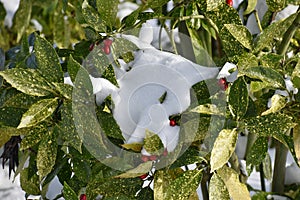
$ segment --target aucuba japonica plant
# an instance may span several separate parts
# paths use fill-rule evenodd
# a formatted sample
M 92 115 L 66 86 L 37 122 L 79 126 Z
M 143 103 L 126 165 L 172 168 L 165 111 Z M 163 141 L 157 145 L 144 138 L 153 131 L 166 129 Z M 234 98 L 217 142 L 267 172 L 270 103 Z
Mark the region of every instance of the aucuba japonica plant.
M 180 200 L 205 199 L 265 199 L 275 195 L 296 199 L 300 197 L 299 189 L 300 129 L 300 31 L 300 2 L 293 0 L 253 0 L 243 1 L 237 6 L 230 0 L 210 1 L 156 0 L 134 1 L 77 0 L 43 1 L 20 0 L 20 4 L 13 20 L 13 27 L 4 27 L 5 9 L 0 2 L 0 145 L 4 150 L 1 156 L 3 167 L 8 164 L 9 170 L 15 172 L 13 176 L 19 176 L 22 189 L 29 195 L 39 195 L 41 199 L 50 199 L 47 195 L 50 183 L 57 178 L 62 188 L 54 199 L 168 199 Z M 259 172 L 259 189 L 252 184 L 250 175 Z M 121 15 L 121 8 L 127 5 L 135 7 L 125 15 Z M 133 84 L 149 82 L 147 92 Z M 267 11 L 261 15 L 256 7 L 263 4 Z M 293 168 L 286 166 L 289 155 L 293 158 Z M 43 28 L 38 31 L 32 21 L 37 20 Z M 273 148 L 276 152 L 274 160 L 270 155 Z M 292 7 L 295 12 L 284 14 Z M 152 20 L 152 26 L 158 27 L 157 32 L 149 24 Z M 244 137 L 248 141 L 240 145 Z M 291 181 L 288 171 L 294 175 Z M 259 33 L 255 33 L 254 26 L 258 29 Z M 163 83 L 169 87 L 162 87 Z

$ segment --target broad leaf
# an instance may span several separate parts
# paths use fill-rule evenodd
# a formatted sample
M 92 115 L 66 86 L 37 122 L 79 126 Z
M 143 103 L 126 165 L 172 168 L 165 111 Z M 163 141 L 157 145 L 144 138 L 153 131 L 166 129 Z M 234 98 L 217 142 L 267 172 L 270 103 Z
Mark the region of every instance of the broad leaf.
M 263 170 L 265 178 L 270 181 L 272 180 L 272 163 L 271 158 L 268 152 L 267 152 L 266 156 L 262 163 L 263 165 Z
M 230 199 L 228 190 L 227 189 L 224 182 L 223 181 L 217 173 L 214 173 L 210 180 L 209 187 L 209 196 L 210 200 L 226 200 Z
M 90 5 L 89 4 L 87 0 L 84 0 L 83 4 L 82 2 L 82 14 L 84 18 L 88 25 L 92 27 L 97 31 L 101 32 L 105 32 L 106 31 L 106 27 L 101 18 L 100 14 Z
M 116 22 L 116 19 L 118 10 L 118 6 L 119 0 L 109 0 L 111 1 L 103 0 L 98 0 L 96 1 L 98 12 L 99 12 L 103 23 L 107 26 L 111 27 L 115 26 Z
M 61 129 L 61 136 L 64 141 L 64 144 L 71 146 L 77 150 L 81 153 L 81 149 L 82 143 L 81 139 L 78 134 L 76 130 L 76 128 L 74 122 L 72 110 L 72 103 L 67 101 L 65 101 L 61 109 L 61 116 L 62 120 L 59 128 Z
M 80 181 L 84 183 L 88 183 L 91 177 L 92 170 L 91 169 L 89 161 L 85 160 L 81 158 L 73 158 L 72 161 L 72 166 L 73 172 Z
M 265 158 L 267 153 L 268 147 L 268 139 L 265 137 L 260 137 L 256 139 L 256 140 L 252 146 L 249 153 L 246 155 L 246 159 L 247 165 L 251 165 L 256 166 L 262 163 L 262 162 Z
M 257 0 L 248 0 L 248 4 L 246 9 L 243 14 L 246 15 L 247 15 L 254 11 L 255 8 L 257 3 Z
M 252 36 L 248 29 L 244 26 L 243 25 L 229 24 L 225 24 L 224 27 L 228 30 L 235 40 L 239 42 L 241 45 L 250 50 L 252 49 Z
M 238 120 L 242 118 L 246 114 L 248 106 L 249 99 L 248 95 L 248 91 L 247 86 L 245 82 L 243 77 L 239 77 L 236 81 L 235 80 L 230 88 L 229 94 L 229 98 L 228 102 L 229 104 L 229 108 L 231 112 Z
M 231 130 L 229 129 L 223 129 L 219 134 L 214 144 L 211 154 L 210 160 L 211 168 L 211 172 L 221 168 L 223 165 L 227 163 L 233 152 L 234 152 L 237 140 L 238 134 L 236 129 Z
M 73 55 L 70 55 L 67 66 L 68 72 L 73 83 L 75 81 L 77 74 L 77 73 L 81 66 L 72 56 Z
M 4 71 L 0 71 L 0 75 L 9 83 L 15 88 L 20 91 L 26 94 L 36 96 L 46 96 L 51 94 L 52 93 L 52 89 L 51 88 L 48 84 L 46 80 L 42 77 L 38 71 L 33 69 L 27 69 L 15 68 L 13 69 L 6 70 Z
M 293 22 L 295 18 L 295 15 L 291 15 L 283 21 L 278 21 L 273 23 L 265 29 L 263 31 L 259 36 L 256 42 L 255 52 L 258 52 L 263 50 L 266 51 L 266 50 L 271 52 L 274 46 L 278 45 L 278 43 L 276 42 L 280 41 L 284 34 Z
M 270 87 L 277 88 L 285 89 L 285 83 L 282 75 L 278 72 L 270 68 L 264 67 L 250 67 L 252 68 L 248 68 L 242 72 L 244 74 L 249 77 L 254 79 L 258 79 L 268 84 Z
M 220 6 L 225 2 L 222 0 L 207 0 L 206 2 L 207 6 L 206 11 L 211 11 L 218 8 Z
M 35 174 L 32 176 L 29 175 L 29 168 L 26 168 L 22 170 L 20 174 L 20 182 L 22 189 L 23 190 L 27 193 L 33 195 L 40 195 L 40 190 L 39 188 L 40 184 L 39 179 L 37 174 Z
M 163 143 L 158 135 L 148 130 L 146 130 L 146 135 L 144 141 L 144 149 L 149 153 L 152 155 L 161 155 L 163 153 L 164 149 Z
M 27 112 L 23 114 L 21 121 L 18 127 L 19 128 L 29 127 L 34 126 L 39 123 L 43 121 L 53 114 L 53 113 L 56 109 L 58 105 L 57 97 L 52 99 L 44 99 L 39 101 L 31 106 Z
M 35 54 L 37 60 L 38 66 L 38 68 L 44 78 L 49 82 L 58 82 L 63 83 L 63 72 L 60 63 L 59 58 L 56 52 L 53 47 L 53 45 L 48 42 L 48 41 L 37 34 L 35 34 L 35 42 L 34 46 Z
M 273 136 L 281 136 L 281 135 L 286 133 L 289 129 L 295 126 L 291 117 L 287 115 L 278 113 L 273 113 L 268 115 L 255 117 L 245 120 L 245 123 L 246 127 L 249 131 L 250 132 L 259 136 L 266 136 L 264 137 Z
M 222 168 L 217 171 L 218 174 L 221 178 L 225 184 L 230 196 L 233 200 L 242 200 L 240 199 L 247 200 L 251 200 L 250 194 L 245 184 L 244 184 L 240 182 L 238 173 L 236 172 L 232 169 L 224 165 Z
M 13 97 L 8 99 L 4 104 L 4 106 L 9 107 L 20 108 L 27 109 L 32 105 L 38 101 L 42 99 L 42 97 L 39 97 L 28 95 L 24 93 L 19 93 L 13 96 Z
M 48 133 L 48 128 L 46 124 L 42 123 L 42 124 L 37 125 L 30 129 L 23 139 L 22 139 L 21 143 L 20 150 L 23 150 L 22 151 L 27 149 L 32 148 L 42 140 L 43 136 L 47 135 Z M 19 130 L 21 130 L 20 128 Z
M 115 120 L 112 114 L 103 111 L 101 112 L 97 112 L 97 116 L 102 130 L 103 130 L 104 134 L 112 138 L 124 140 L 122 133 L 119 126 Z
M 214 115 L 218 115 L 223 116 L 224 114 L 218 107 L 217 105 L 213 104 L 204 104 L 200 105 L 196 107 L 189 111 L 192 112 L 203 114 Z
M 114 54 L 116 57 L 117 58 L 124 55 L 129 52 L 132 52 L 138 49 L 138 48 L 135 44 L 128 40 L 123 38 L 114 38 L 112 45 L 112 50 Z
M 147 161 L 149 162 L 141 163 L 140 165 L 133 169 L 126 171 L 126 172 L 119 175 L 115 176 L 115 178 L 134 178 L 142 175 L 147 173 L 151 170 L 152 166 L 152 162 L 151 161 Z
M 26 111 L 25 109 L 10 107 L 2 107 L 4 108 L 0 108 L 0 125 L 4 126 L 13 127 L 17 127 L 20 122 L 22 116 L 25 112 Z
M 271 101 L 271 107 L 267 110 L 262 113 L 262 115 L 268 115 L 268 114 L 277 112 L 284 108 L 287 103 L 287 98 L 278 94 L 276 94 L 272 96 Z
M 57 146 L 58 146 L 55 135 L 54 136 L 53 132 L 49 131 L 48 134 L 49 135 L 44 136 L 40 144 L 39 145 L 37 155 L 37 167 L 40 180 L 41 180 L 51 172 L 53 167 L 55 164 L 55 162 L 57 154 Z
M 294 85 L 298 88 L 300 88 L 300 59 L 299 59 L 292 73 L 292 81 Z
M 174 180 L 170 182 L 170 184 L 166 192 L 166 199 L 175 200 L 184 200 L 188 198 L 193 192 L 195 192 L 199 185 L 201 181 L 202 177 L 202 170 L 191 170 L 183 172 L 179 177 L 178 177 Z
M 267 5 L 269 10 L 273 11 L 271 12 L 276 12 L 282 10 L 284 7 L 285 9 L 286 4 L 286 0 L 266 0 Z
M 64 181 L 63 194 L 64 198 L 70 200 L 78 200 L 78 197 L 74 190 L 65 182 Z
M 31 17 L 32 9 L 32 1 L 30 0 L 20 0 L 20 3 L 17 11 L 14 16 L 13 21 L 13 28 L 17 33 L 17 41 L 18 43 L 21 39 L 26 30 L 29 25 Z

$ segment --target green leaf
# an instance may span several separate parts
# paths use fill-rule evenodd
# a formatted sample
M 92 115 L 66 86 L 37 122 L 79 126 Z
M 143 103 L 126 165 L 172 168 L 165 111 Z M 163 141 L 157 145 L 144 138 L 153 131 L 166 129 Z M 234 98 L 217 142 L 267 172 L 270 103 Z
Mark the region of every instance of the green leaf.
M 73 87 L 70 85 L 62 83 L 52 83 L 55 87 L 56 91 L 58 91 L 62 97 L 63 97 L 68 100 L 71 100 L 72 98 L 72 93 Z
M 230 196 L 233 200 L 241 200 L 239 199 L 247 200 L 251 200 L 250 194 L 245 184 L 243 184 L 240 182 L 238 173 L 233 170 L 225 165 L 222 168 L 217 171 L 218 174 L 221 178 L 225 184 Z
M 127 196 L 127 199 L 134 199 L 135 195 L 141 188 L 141 182 L 140 178 L 134 178 L 118 179 L 111 177 L 103 178 L 103 176 L 102 171 L 101 173 L 95 176 L 92 181 L 89 182 L 86 189 L 87 193 L 87 199 L 95 199 L 95 198 L 98 194 L 102 195 L 106 198 L 125 195 Z
M 258 137 L 252 146 L 249 152 L 246 156 L 246 161 L 247 165 L 251 165 L 256 166 L 262 163 L 262 162 L 265 158 L 267 153 L 268 147 L 268 139 L 265 137 Z
M 56 82 L 63 83 L 63 72 L 60 63 L 59 58 L 55 50 L 51 44 L 48 41 L 37 34 L 35 34 L 35 42 L 34 47 L 36 59 L 38 64 L 38 68 L 44 78 L 49 82 Z
M 161 7 L 170 1 L 168 0 L 148 0 L 145 2 L 145 7 L 148 8 L 146 7 L 154 8 Z
M 84 160 L 81 158 L 76 158 L 76 157 L 72 159 L 72 164 L 73 172 L 76 176 L 81 182 L 88 183 L 91 177 L 92 170 L 91 169 L 89 161 L 85 160 Z
M 259 136 L 264 136 L 266 137 L 271 136 L 275 136 L 284 134 L 291 128 L 295 126 L 295 125 L 291 117 L 287 115 L 279 113 L 274 113 L 267 115 L 263 116 L 259 116 L 251 118 L 245 120 L 245 125 L 248 130 L 254 134 L 258 135 Z
M 77 150 L 81 153 L 82 142 L 76 130 L 76 128 L 74 122 L 72 110 L 72 103 L 68 101 L 64 101 L 63 105 L 61 109 L 61 116 L 62 120 L 60 125 L 59 127 L 61 130 L 61 136 L 64 141 L 64 144 L 71 146 Z
M 300 59 L 299 59 L 292 73 L 292 81 L 294 85 L 298 88 L 300 88 Z
M 236 34 L 233 32 L 236 26 L 237 27 L 241 27 L 243 26 L 235 25 L 228 26 L 226 23 L 220 31 L 220 37 L 222 40 L 223 48 L 225 52 L 228 57 L 231 57 L 242 54 L 248 51 L 246 47 L 244 46 L 245 44 L 248 48 L 249 43 L 249 39 L 242 37 L 244 36 L 246 35 L 246 32 L 242 33 L 244 29 L 239 30 L 237 34 Z M 235 35 L 231 35 L 233 34 L 229 31 L 232 31 L 233 33 Z M 240 38 L 238 34 L 241 34 L 242 38 L 241 36 Z M 234 37 L 238 37 L 238 39 Z
M 65 199 L 72 200 L 78 200 L 78 197 L 74 190 L 65 182 L 64 183 L 63 192 L 63 196 Z
M 13 127 L 17 127 L 20 122 L 20 120 L 22 116 L 25 112 L 26 110 L 18 108 L 8 107 L 2 107 L 4 108 L 0 108 L 0 125 Z
M 52 90 L 50 86 L 48 85 L 46 80 L 41 76 L 37 70 L 31 69 L 27 69 L 16 68 L 7 70 L 3 71 L 0 71 L 0 75 L 9 83 L 15 88 L 20 91 L 26 94 L 36 96 L 46 96 L 51 94 Z
M 236 129 L 231 130 L 229 129 L 223 129 L 219 134 L 214 144 L 211 154 L 210 160 L 211 168 L 211 172 L 221 168 L 223 165 L 227 163 L 233 152 L 234 152 L 237 140 L 238 134 Z
M 140 176 L 149 172 L 152 168 L 152 163 L 151 161 L 147 161 L 149 162 L 142 163 L 135 168 L 125 172 L 125 173 L 120 174 L 120 175 L 115 176 L 115 178 L 134 178 Z
M 217 115 L 223 116 L 224 114 L 224 112 L 220 110 L 219 109 L 217 105 L 213 104 L 204 104 L 200 105 L 196 107 L 189 111 L 192 112 L 198 113 L 200 114 Z
M 205 138 L 208 133 L 209 128 L 211 121 L 211 117 L 201 117 L 203 116 L 199 117 L 201 118 L 197 117 L 194 119 L 190 119 L 185 122 L 181 121 L 180 126 L 181 128 L 179 133 L 184 135 L 184 142 L 187 143 L 191 143 L 195 141 L 201 141 Z
M 252 36 L 248 29 L 244 26 L 243 25 L 229 24 L 225 24 L 224 26 L 230 33 L 234 38 L 237 41 L 246 48 L 250 50 L 252 49 Z
M 249 101 L 247 85 L 245 82 L 243 77 L 239 77 L 236 81 L 235 80 L 230 88 L 229 94 L 229 98 L 228 102 L 229 104 L 229 108 L 231 112 L 237 119 L 238 120 L 242 118 L 246 114 L 248 106 Z
M 95 77 L 99 77 L 99 76 L 104 74 L 105 70 L 109 67 L 110 63 L 108 59 L 107 55 L 105 55 L 103 51 L 100 47 L 101 46 L 96 46 L 93 51 L 91 51 L 83 62 L 82 66 L 84 66 L 89 73 L 90 74 Z
M 5 10 L 4 6 L 2 2 L 0 2 L 0 23 L 2 27 L 2 24 L 4 21 L 6 14 L 6 8 Z
M 87 0 L 83 0 L 85 1 L 82 4 L 82 14 L 84 18 L 88 25 L 92 27 L 97 31 L 102 32 L 106 32 L 106 27 L 101 18 L 100 14 L 90 5 L 89 4 Z
M 7 100 L 4 104 L 5 107 L 9 107 L 20 108 L 27 109 L 33 104 L 42 99 L 43 98 L 39 97 L 28 95 L 24 93 L 18 93 L 11 98 Z
M 267 152 L 266 156 L 262 163 L 263 165 L 263 170 L 265 178 L 270 181 L 272 180 L 272 163 L 271 158 L 268 152 Z
M 263 55 L 260 59 L 260 61 L 262 66 L 271 68 L 281 70 L 282 68 L 281 64 L 283 57 L 283 56 L 272 53 L 270 53 Z
M 37 125 L 30 129 L 23 139 L 22 139 L 21 143 L 20 150 L 25 150 L 33 147 L 40 142 L 43 137 L 44 136 L 48 133 L 48 129 L 47 125 L 42 123 L 42 124 Z
M 146 135 L 144 141 L 144 149 L 149 153 L 152 155 L 161 155 L 163 153 L 164 149 L 163 143 L 158 135 L 148 130 L 146 130 Z
M 73 57 L 74 56 L 70 55 L 67 66 L 68 72 L 73 83 L 75 81 L 77 74 L 77 73 L 81 66 Z
M 93 94 L 93 87 L 88 73 L 85 69 L 81 67 L 79 71 L 76 79 L 74 83 L 72 107 L 75 127 L 80 137 L 84 144 L 92 155 L 99 159 L 104 159 L 109 152 L 104 142 L 104 135 L 103 131 L 100 126 L 98 120 L 96 116 L 95 107 L 95 97 Z
M 212 177 L 211 178 L 209 185 L 209 196 L 210 200 L 226 200 L 230 199 L 228 190 L 227 189 L 224 182 L 223 181 L 217 173 L 214 173 Z
M 13 21 L 13 29 L 16 33 L 17 31 L 17 38 L 16 42 L 18 43 L 21 39 L 26 30 L 29 25 L 31 17 L 32 9 L 32 4 L 31 0 L 20 0 L 20 3 L 17 11 L 14 16 Z
M 195 192 L 199 185 L 201 181 L 202 177 L 202 170 L 190 170 L 184 172 L 178 177 L 175 180 L 171 181 L 169 186 L 166 192 L 167 192 L 166 197 L 165 199 L 176 200 L 183 200 L 188 199 L 189 196 L 194 192 Z
M 277 112 L 284 108 L 287 103 L 287 98 L 278 94 L 276 94 L 272 96 L 271 101 L 272 103 L 270 108 L 262 113 L 261 115 L 268 115 L 268 114 Z
M 256 46 L 254 50 L 255 52 L 259 52 L 263 50 L 263 51 L 267 51 L 271 52 L 274 46 L 275 46 L 279 45 L 278 41 L 281 41 L 284 34 L 293 22 L 295 18 L 295 15 L 292 15 L 282 21 L 278 21 L 273 23 L 263 30 L 263 32 L 261 33 L 256 41 Z
M 206 3 L 207 4 L 206 11 L 211 11 L 216 9 L 224 3 L 224 1 L 222 0 L 207 0 Z
M 138 49 L 138 47 L 132 42 L 126 39 L 122 38 L 114 38 L 112 45 L 112 51 L 115 57 L 118 58 L 128 53 L 128 52 L 132 52 Z
M 278 72 L 270 68 L 264 67 L 250 67 L 252 68 L 248 68 L 242 72 L 244 74 L 249 77 L 254 79 L 258 79 L 266 83 L 274 88 L 286 89 L 285 88 L 285 82 L 281 74 Z
M 141 151 L 143 147 L 143 143 L 132 143 L 130 144 L 122 144 L 121 146 L 126 149 L 128 150 L 132 150 L 136 152 L 141 152 Z
M 36 195 L 41 195 L 39 187 L 40 185 L 39 179 L 37 174 L 32 175 L 34 176 L 29 176 L 29 168 L 26 168 L 22 170 L 20 174 L 20 182 L 22 190 L 24 190 L 27 194 Z
M 113 138 L 118 139 L 124 140 L 124 138 L 121 131 L 119 126 L 115 120 L 112 114 L 102 111 L 103 112 L 98 112 L 97 115 L 99 122 L 100 125 L 104 133 L 108 136 Z
M 231 24 L 242 25 L 242 23 L 238 13 L 234 8 L 229 6 L 224 3 L 223 3 L 216 9 L 212 11 L 207 12 L 207 17 L 211 19 L 213 23 L 217 26 L 218 30 L 218 32 L 222 29 L 225 24 Z
M 34 126 L 39 123 L 43 121 L 53 114 L 53 113 L 56 109 L 58 105 L 57 97 L 52 99 L 44 99 L 39 101 L 31 106 L 27 112 L 23 114 L 20 124 L 19 123 L 18 128 L 21 128 Z
M 116 22 L 116 20 L 118 9 L 118 5 L 119 1 L 117 0 L 113 0 L 109 1 L 105 0 L 97 0 L 96 2 L 98 11 L 100 14 L 102 20 L 105 25 L 111 27 L 115 26 Z
M 266 0 L 267 5 L 269 10 L 273 11 L 271 12 L 276 12 L 282 10 L 284 7 L 285 9 L 286 4 L 286 0 Z
M 237 66 L 240 71 L 242 71 L 246 69 L 251 67 L 258 66 L 258 60 L 256 56 L 254 54 L 250 53 L 243 53 L 245 54 L 241 54 L 238 59 L 238 63 Z
M 248 4 L 246 9 L 243 14 L 246 15 L 247 15 L 254 11 L 255 8 L 257 3 L 257 0 L 248 0 Z
M 152 189 L 149 187 L 144 187 L 146 188 L 142 188 L 141 190 L 137 195 L 137 199 L 141 199 L 154 200 L 154 196 L 153 192 L 154 193 Z M 125 200 L 127 200 L 126 198 Z
M 37 155 L 37 164 L 38 172 L 40 180 L 41 180 L 51 172 L 55 163 L 56 158 L 57 154 L 57 143 L 55 135 L 51 132 L 49 132 L 49 134 L 46 138 L 44 135 L 44 137 L 39 145 Z

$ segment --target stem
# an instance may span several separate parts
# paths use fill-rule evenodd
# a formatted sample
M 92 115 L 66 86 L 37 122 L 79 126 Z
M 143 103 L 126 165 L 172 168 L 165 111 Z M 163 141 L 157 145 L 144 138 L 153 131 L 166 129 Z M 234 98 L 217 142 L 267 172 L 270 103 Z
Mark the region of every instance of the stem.
M 291 25 L 284 34 L 282 41 L 278 49 L 278 53 L 279 55 L 283 55 L 285 54 L 287 50 L 291 40 L 295 33 L 298 27 L 299 29 L 300 25 L 300 6 L 297 11 L 297 15 L 295 19 Z
M 284 186 L 286 167 L 286 162 L 288 149 L 281 143 L 279 141 L 275 140 L 275 146 L 276 150 L 275 159 L 274 170 L 273 174 L 272 191 L 273 192 L 281 193 L 281 195 L 284 191 Z
M 258 27 L 261 33 L 263 30 L 263 29 L 261 25 L 260 19 L 259 18 L 258 13 L 255 9 L 253 12 L 257 23 Z
M 262 162 L 259 166 L 260 172 L 260 177 L 261 185 L 261 189 L 262 191 L 266 191 L 266 189 L 264 177 L 263 165 Z
M 203 200 L 209 200 L 209 195 L 207 187 L 206 181 L 204 182 L 203 180 L 201 183 L 201 187 Z

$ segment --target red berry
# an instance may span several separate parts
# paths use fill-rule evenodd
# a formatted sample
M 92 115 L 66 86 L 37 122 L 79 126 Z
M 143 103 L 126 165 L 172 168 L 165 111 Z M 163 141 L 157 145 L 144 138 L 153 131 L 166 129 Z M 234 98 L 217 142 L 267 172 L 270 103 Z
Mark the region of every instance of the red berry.
M 81 194 L 80 196 L 80 200 L 87 200 L 86 194 Z
M 156 155 L 153 155 L 149 156 L 149 158 L 152 162 L 153 161 L 157 159 L 157 156 Z
M 108 46 L 104 46 L 103 49 L 104 53 L 108 55 L 109 53 L 110 55 L 110 47 Z
M 107 40 L 104 40 L 104 45 L 107 46 L 111 46 L 111 45 L 113 41 L 109 39 L 105 39 Z
M 148 176 L 148 174 L 144 174 L 138 177 L 143 180 L 147 178 Z
M 176 121 L 174 119 L 170 119 L 170 123 L 169 121 L 170 126 L 174 127 L 175 125 L 176 127 Z
M 221 89 L 225 91 L 228 87 L 228 82 L 227 84 L 226 78 L 222 78 L 218 80 L 218 85 L 219 85 Z
M 95 44 L 93 42 L 89 47 L 89 51 L 92 51 L 94 48 Z
M 167 156 L 168 154 L 168 150 L 166 148 L 163 153 L 163 156 Z
M 226 2 L 231 8 L 233 5 L 233 0 L 226 0 Z
M 143 162 L 147 162 L 149 160 L 149 156 L 143 155 L 142 155 L 141 159 Z

